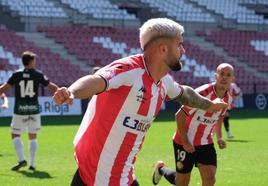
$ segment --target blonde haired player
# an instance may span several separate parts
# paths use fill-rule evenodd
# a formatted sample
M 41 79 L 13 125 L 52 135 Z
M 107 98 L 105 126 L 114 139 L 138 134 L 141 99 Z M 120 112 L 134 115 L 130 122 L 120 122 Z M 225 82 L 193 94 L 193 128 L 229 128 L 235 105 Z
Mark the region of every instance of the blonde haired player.
M 57 90 L 53 97 L 54 101 L 58 104 L 66 103 L 71 103 L 74 98 L 87 98 L 93 96 L 89 104 L 80 127 L 74 140 L 75 150 L 75 155 L 78 165 L 78 169 L 72 181 L 73 186 L 85 185 L 96 186 L 118 185 L 123 186 L 137 186 L 138 182 L 134 175 L 134 165 L 136 160 L 136 156 L 140 150 L 146 133 L 157 115 L 164 100 L 177 100 L 187 105 L 212 110 L 218 110 L 227 106 L 221 101 L 211 101 L 199 95 L 191 88 L 187 86 L 182 86 L 175 82 L 168 73 L 172 70 L 177 71 L 181 70 L 181 65 L 180 58 L 185 52 L 182 44 L 183 40 L 182 35 L 183 31 L 183 27 L 174 21 L 166 18 L 151 19 L 144 23 L 140 29 L 140 43 L 144 53 L 131 56 L 117 60 L 99 70 L 93 75 L 88 75 L 79 79 L 68 88 L 63 87 Z

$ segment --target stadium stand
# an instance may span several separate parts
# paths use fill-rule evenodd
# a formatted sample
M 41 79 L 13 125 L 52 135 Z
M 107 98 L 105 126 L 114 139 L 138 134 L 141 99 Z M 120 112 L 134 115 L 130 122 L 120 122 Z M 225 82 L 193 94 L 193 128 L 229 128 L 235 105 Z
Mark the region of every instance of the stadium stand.
M 206 34 L 206 32 L 203 36 L 209 41 L 213 42 L 218 45 L 221 46 L 228 52 L 232 55 L 236 56 L 250 65 L 255 68 L 262 72 L 268 72 L 268 55 L 266 55 L 265 51 L 267 50 L 265 44 L 265 42 L 268 38 L 268 33 L 263 33 L 248 31 L 217 31 L 213 32 L 210 32 Z
M 0 0 L 0 2 L 3 6 L 7 6 L 9 7 L 11 11 L 17 11 L 19 15 L 24 16 L 43 17 L 67 17 L 67 16 L 64 11 L 60 8 L 54 6 L 53 3 L 49 2 L 45 0 L 37 0 L 39 1 L 33 0 L 22 1 L 18 0 Z
M 265 20 L 263 16 L 255 14 L 256 13 L 252 10 L 248 9 L 244 6 L 243 7 L 242 3 L 249 3 L 252 1 L 234 0 L 223 0 L 225 1 L 219 0 L 189 0 L 197 3 L 200 5 L 205 6 L 208 10 L 212 10 L 213 11 L 217 14 L 221 14 L 222 15 L 227 19 L 231 19 L 235 20 L 239 23 L 246 23 L 261 24 L 265 23 L 266 24 L 268 23 L 267 20 Z
M 63 44 L 67 49 L 70 53 L 75 54 L 80 58 L 88 61 L 90 65 L 105 65 L 113 60 L 123 56 L 123 57 L 127 55 L 141 52 L 139 48 L 139 42 L 137 39 L 138 35 L 138 31 L 133 29 L 120 29 L 104 27 L 100 28 L 96 27 L 89 27 L 85 28 L 75 27 L 40 27 L 38 31 L 46 32 L 47 36 L 55 38 L 56 41 Z
M 79 77 L 86 73 L 80 69 L 78 65 L 73 65 L 67 60 L 62 59 L 59 54 L 54 53 L 48 49 L 39 48 L 34 44 L 30 42 L 25 40 L 23 37 L 19 36 L 13 31 L 4 28 L 0 28 L 0 51 L 1 67 L 5 69 L 6 73 L 1 72 L 1 83 L 5 82 L 9 76 L 12 70 L 17 69 L 21 67 L 21 63 L 20 56 L 22 52 L 28 50 L 34 51 L 38 56 L 37 67 L 41 70 L 53 81 L 59 84 L 65 85 L 69 84 Z
M 214 79 L 214 70 L 219 63 L 228 62 L 234 65 L 236 69 L 236 81 L 242 88 L 243 92 L 249 94 L 259 92 L 268 93 L 267 77 L 268 67 L 268 34 L 265 30 L 261 33 L 258 28 L 264 28 L 267 21 L 267 16 L 256 12 L 254 6 L 267 5 L 268 1 L 264 0 L 255 1 L 251 0 L 185 0 L 181 1 L 169 0 L 164 1 L 158 0 L 93 0 L 89 1 L 83 0 L 72 1 L 68 0 L 55 1 L 51 0 L 30 1 L 8 0 L 0 0 L 0 14 L 4 16 L 7 10 L 10 14 L 25 18 L 18 21 L 25 23 L 25 30 L 45 34 L 47 38 L 54 40 L 66 49 L 67 53 L 87 62 L 88 67 L 105 65 L 118 58 L 142 52 L 139 47 L 138 30 L 125 23 L 132 22 L 138 23 L 145 20 L 148 15 L 161 17 L 166 16 L 183 23 L 186 29 L 185 46 L 187 52 L 183 57 L 183 70 L 179 73 L 172 73 L 179 82 L 196 87 L 203 83 Z M 54 82 L 67 85 L 85 73 L 80 66 L 71 64 L 69 60 L 64 59 L 49 46 L 42 48 L 13 31 L 4 27 L 12 24 L 1 26 L 0 33 L 0 81 L 4 81 L 12 71 L 20 67 L 20 55 L 23 50 L 34 50 L 42 63 L 38 64 L 41 70 L 45 72 Z M 224 50 L 229 56 L 246 65 L 241 65 L 218 52 L 212 47 L 208 50 L 203 50 L 202 44 L 186 39 L 192 36 L 204 38 L 206 42 L 212 43 Z M 232 25 L 231 29 L 222 29 L 227 25 Z M 251 31 L 247 31 L 247 27 L 251 27 Z M 37 29 L 32 29 L 32 23 Z M 246 68 L 253 68 L 252 72 Z M 55 61 L 58 65 L 52 66 Z M 4 20 L 0 24 L 5 24 Z M 258 73 L 263 74 L 261 77 Z
M 102 28 L 94 27 L 81 28 L 77 27 L 57 27 L 53 28 L 49 27 L 40 27 L 38 31 L 46 32 L 47 36 L 55 38 L 56 41 L 63 44 L 67 48 L 69 52 L 77 55 L 82 59 L 86 59 L 91 66 L 100 65 L 105 65 L 118 58 L 133 54 L 140 53 L 139 44 L 137 40 L 138 34 L 137 30 L 131 29 Z M 200 47 L 185 40 L 184 45 L 187 50 L 187 54 L 183 57 L 184 65 L 182 73 L 173 74 L 178 81 L 185 84 L 189 84 L 196 87 L 205 82 L 213 81 L 214 77 L 215 69 L 219 63 L 227 62 L 232 64 L 235 66 L 237 73 L 237 83 L 241 84 L 242 88 L 245 93 L 253 93 L 254 89 L 253 86 L 244 86 L 244 84 L 250 82 L 251 84 L 258 83 L 264 83 L 264 81 L 260 78 L 250 74 L 241 67 L 237 66 L 231 61 L 226 61 L 223 56 L 218 56 L 212 51 L 207 51 L 200 49 Z
M 72 8 L 77 10 L 81 13 L 84 14 L 89 14 L 93 16 L 94 18 L 98 18 L 103 19 L 101 18 L 108 19 L 117 19 L 136 20 L 137 18 L 136 19 L 135 15 L 127 13 L 127 11 L 125 10 L 120 10 L 117 5 L 114 5 L 109 2 L 110 1 L 104 0 L 93 0 L 89 1 L 85 0 L 75 0 L 77 1 L 69 0 L 61 0 L 61 2 L 68 5 Z
M 215 19 L 208 13 L 204 12 L 199 8 L 197 8 L 188 3 L 184 1 L 180 1 L 166 0 L 165 1 L 159 0 L 141 0 L 142 2 L 147 3 L 148 3 L 150 7 L 155 8 L 156 8 L 161 12 L 165 12 L 168 16 L 175 17 L 178 21 L 200 22 L 215 23 Z

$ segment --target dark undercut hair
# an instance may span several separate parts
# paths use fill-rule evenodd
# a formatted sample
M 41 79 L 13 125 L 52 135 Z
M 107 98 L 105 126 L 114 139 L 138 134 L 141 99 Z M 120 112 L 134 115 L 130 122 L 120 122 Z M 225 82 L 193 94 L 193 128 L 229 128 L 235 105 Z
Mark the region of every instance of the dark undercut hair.
M 24 53 L 23 51 L 22 57 L 22 61 L 24 66 L 28 66 L 32 60 L 33 61 L 36 57 L 36 54 L 30 51 L 25 51 Z

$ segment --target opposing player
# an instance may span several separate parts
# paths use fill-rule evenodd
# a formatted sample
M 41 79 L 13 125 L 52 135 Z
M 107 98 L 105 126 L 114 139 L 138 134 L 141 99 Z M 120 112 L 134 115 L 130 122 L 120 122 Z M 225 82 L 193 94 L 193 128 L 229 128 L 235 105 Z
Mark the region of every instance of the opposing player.
M 137 186 L 138 182 L 134 175 L 133 169 L 137 154 L 140 150 L 146 133 L 160 110 L 161 105 L 165 99 L 174 99 L 191 106 L 212 110 L 218 110 L 227 106 L 221 101 L 212 101 L 199 95 L 191 88 L 187 86 L 181 86 L 175 82 L 167 73 L 172 70 L 177 71 L 181 70 L 181 65 L 180 58 L 185 52 L 182 44 L 183 40 L 182 35 L 183 31 L 183 27 L 179 24 L 169 19 L 163 18 L 149 19 L 140 29 L 140 41 L 141 47 L 144 51 L 143 55 L 136 55 L 117 60 L 106 66 L 98 71 L 93 75 L 89 75 L 81 78 L 71 85 L 68 89 L 64 87 L 57 90 L 53 97 L 54 101 L 58 104 L 66 103 L 71 103 L 74 98 L 87 98 L 93 96 L 89 104 L 79 129 L 74 140 L 75 150 L 75 155 L 78 165 L 78 169 L 72 181 L 72 186 L 86 185 L 105 186 L 110 185 L 133 186 Z
M 226 147 L 226 142 L 222 139 L 221 124 L 226 111 L 226 108 L 216 112 L 212 112 L 183 105 L 176 114 L 177 129 L 173 137 L 174 152 L 175 156 L 176 170 L 172 170 L 166 167 L 164 162 L 160 161 L 156 163 L 155 169 L 152 180 L 154 185 L 157 185 L 163 175 L 169 182 L 178 186 L 187 186 L 189 183 L 192 169 L 194 165 L 198 167 L 202 181 L 202 185 L 211 186 L 215 184 L 215 178 L 217 163 L 216 151 L 213 144 L 212 135 L 213 129 L 215 131 L 219 148 L 222 149 Z M 233 98 L 229 91 L 228 92 L 230 85 L 234 78 L 234 71 L 232 66 L 226 63 L 222 63 L 217 68 L 215 77 L 216 81 L 215 83 L 206 84 L 196 89 L 201 95 L 206 97 L 211 100 L 221 99 L 228 104 L 230 109 L 233 99 Z
M 25 158 L 24 153 L 23 143 L 20 137 L 26 130 L 28 131 L 29 141 L 30 167 L 29 165 L 29 170 L 35 170 L 35 156 L 37 148 L 37 132 L 40 130 L 41 126 L 40 114 L 38 100 L 38 90 L 39 84 L 46 86 L 55 93 L 58 87 L 53 83 L 48 80 L 41 72 L 35 69 L 36 65 L 36 56 L 33 52 L 25 51 L 22 55 L 22 61 L 24 68 L 14 72 L 7 82 L 0 87 L 0 94 L 8 90 L 14 86 L 15 88 L 15 102 L 14 113 L 11 124 L 11 134 L 14 145 L 19 161 L 13 168 L 11 169 L 15 171 L 27 165 L 27 162 Z
M 2 106 L 1 104 L 1 108 L 6 109 L 8 109 L 8 99 L 6 95 L 4 94 L 6 93 L 2 93 L 0 96 L 0 97 L 3 101 Z

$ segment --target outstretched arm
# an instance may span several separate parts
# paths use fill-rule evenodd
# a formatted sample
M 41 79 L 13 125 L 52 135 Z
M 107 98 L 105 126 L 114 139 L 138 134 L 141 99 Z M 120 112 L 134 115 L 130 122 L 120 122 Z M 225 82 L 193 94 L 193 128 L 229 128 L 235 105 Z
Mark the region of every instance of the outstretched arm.
M 212 101 L 211 101 L 207 98 L 202 96 L 192 88 L 184 85 L 182 86 L 184 90 L 183 94 L 175 99 L 176 100 L 180 102 L 181 104 L 189 106 L 194 108 L 198 108 L 204 110 L 210 111 L 212 112 L 221 110 L 223 108 L 227 108 L 228 105 L 221 100 L 220 99 L 216 99 Z
M 4 83 L 4 84 L 0 86 L 0 95 L 3 95 L 1 94 L 9 90 L 12 86 L 10 84 L 6 83 Z
M 106 87 L 106 82 L 103 78 L 98 75 L 88 75 L 81 78 L 76 81 L 68 88 L 64 87 L 58 88 L 58 89 L 54 94 L 53 99 L 55 103 L 59 105 L 65 102 L 68 103 L 72 103 L 72 102 L 74 98 L 83 99 L 91 97 L 96 94 L 100 93 L 104 91 Z
M 56 93 L 56 91 L 59 87 L 54 83 L 50 82 L 47 87 L 54 93 L 55 91 Z

